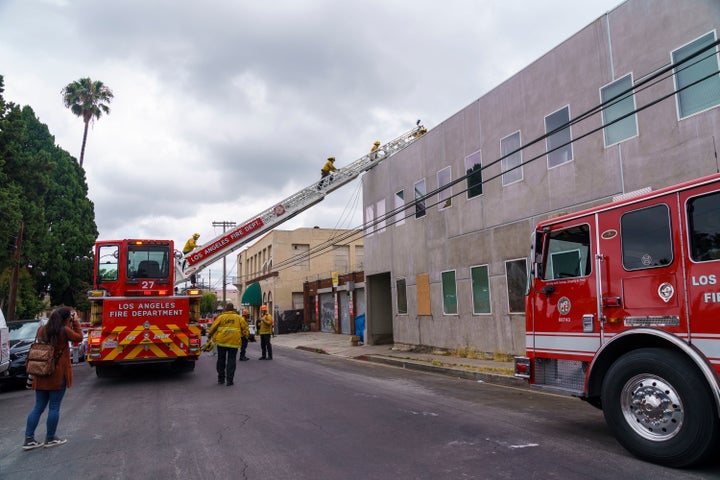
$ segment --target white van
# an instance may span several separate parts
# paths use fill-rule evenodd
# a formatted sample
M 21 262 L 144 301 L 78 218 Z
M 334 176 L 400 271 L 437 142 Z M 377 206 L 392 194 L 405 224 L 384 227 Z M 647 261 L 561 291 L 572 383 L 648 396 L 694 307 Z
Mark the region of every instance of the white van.
M 10 365 L 9 338 L 9 330 L 3 313 L 0 310 L 0 376 L 6 375 Z

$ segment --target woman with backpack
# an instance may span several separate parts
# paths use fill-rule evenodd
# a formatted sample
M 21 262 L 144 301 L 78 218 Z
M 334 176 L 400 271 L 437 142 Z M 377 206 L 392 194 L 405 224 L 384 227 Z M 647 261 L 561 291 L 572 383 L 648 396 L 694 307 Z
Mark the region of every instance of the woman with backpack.
M 35 406 L 29 414 L 27 419 L 23 449 L 29 450 L 43 446 L 47 448 L 64 444 L 67 440 L 56 437 L 56 431 L 59 420 L 61 403 L 66 389 L 72 386 L 73 373 L 68 342 L 78 342 L 83 340 L 83 335 L 75 310 L 66 306 L 58 308 L 52 312 L 48 321 L 45 325 L 39 327 L 36 340 L 54 345 L 56 366 L 52 374 L 47 376 L 34 376 L 32 387 L 35 391 Z M 35 430 L 45 409 L 49 405 L 46 427 L 46 439 L 44 443 L 37 442 L 34 437 Z

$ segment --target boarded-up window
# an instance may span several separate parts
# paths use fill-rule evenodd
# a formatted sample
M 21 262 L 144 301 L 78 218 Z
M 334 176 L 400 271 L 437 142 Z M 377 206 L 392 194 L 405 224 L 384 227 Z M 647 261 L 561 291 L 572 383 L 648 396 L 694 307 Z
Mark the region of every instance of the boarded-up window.
M 416 275 L 417 308 L 417 315 L 431 315 L 430 288 L 429 274 L 420 274 Z

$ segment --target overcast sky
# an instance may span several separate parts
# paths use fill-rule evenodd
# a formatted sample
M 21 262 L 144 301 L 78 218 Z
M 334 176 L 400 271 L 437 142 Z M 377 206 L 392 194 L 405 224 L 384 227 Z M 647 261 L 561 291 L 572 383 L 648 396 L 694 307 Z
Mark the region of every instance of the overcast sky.
M 376 139 L 385 142 L 412 128 L 418 118 L 430 129 L 463 108 L 614 7 L 623 0 L 287 0 L 129 0 L 114 2 L 91 0 L 0 0 L 0 73 L 5 79 L 5 100 L 30 107 L 55 137 L 57 144 L 79 159 L 84 124 L 62 104 L 61 89 L 84 76 L 104 82 L 115 93 L 110 112 L 90 127 L 84 165 L 101 239 L 132 238 L 173 239 L 179 249 L 194 231 L 204 244 L 223 232 L 213 222 L 234 221 L 240 224 L 318 179 L 323 161 L 332 154 L 340 168 L 364 155 Z M 325 201 L 279 227 L 355 228 L 362 224 L 361 179 L 331 194 Z M 235 275 L 235 253 L 228 257 L 228 277 Z M 222 261 L 212 267 L 213 284 L 220 276 Z

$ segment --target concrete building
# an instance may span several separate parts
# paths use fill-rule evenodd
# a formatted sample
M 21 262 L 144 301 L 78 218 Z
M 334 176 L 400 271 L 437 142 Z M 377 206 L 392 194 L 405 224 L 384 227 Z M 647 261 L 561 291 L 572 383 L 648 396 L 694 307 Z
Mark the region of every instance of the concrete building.
M 344 275 L 351 272 L 362 271 L 364 260 L 362 230 L 345 230 L 323 229 L 317 228 L 299 228 L 293 231 L 274 229 L 237 255 L 237 286 L 241 293 L 241 304 L 251 297 L 250 303 L 254 308 L 250 315 L 256 319 L 259 304 L 266 304 L 277 320 L 283 312 L 294 310 L 305 311 L 305 301 L 303 291 L 305 282 L 333 277 L 333 273 Z
M 391 337 L 395 344 L 422 345 L 449 349 L 472 348 L 479 352 L 521 354 L 525 347 L 524 293 L 531 231 L 536 222 L 550 216 L 612 201 L 613 197 L 645 188 L 655 189 L 718 171 L 716 147 L 720 139 L 720 83 L 717 41 L 720 22 L 719 0 L 628 0 L 605 14 L 512 77 L 432 129 L 410 147 L 365 174 L 363 200 L 367 227 L 365 273 L 367 296 L 367 344 Z M 682 65 L 677 63 L 706 47 L 710 49 Z

